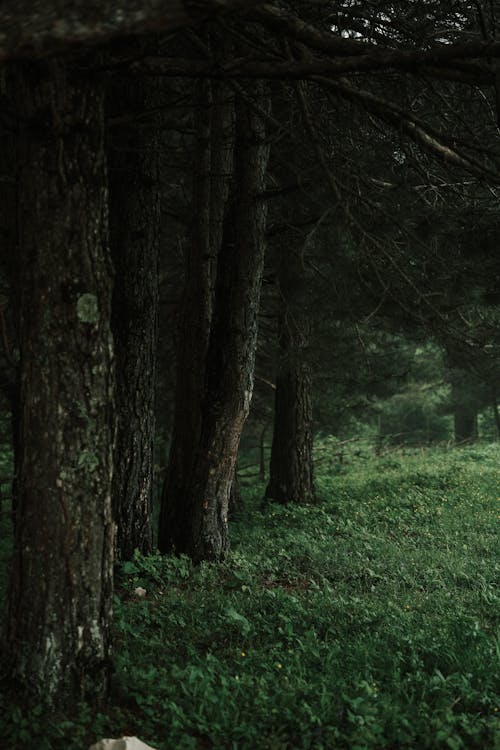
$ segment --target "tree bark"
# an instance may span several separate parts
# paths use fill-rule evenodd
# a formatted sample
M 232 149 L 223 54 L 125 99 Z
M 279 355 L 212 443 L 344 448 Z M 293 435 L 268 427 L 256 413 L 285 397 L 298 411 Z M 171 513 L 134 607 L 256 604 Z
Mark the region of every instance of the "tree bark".
M 228 507 L 242 427 L 248 414 L 252 393 L 259 304 L 264 259 L 267 206 L 260 196 L 264 190 L 269 150 L 262 118 L 239 99 L 237 103 L 235 156 L 235 186 L 224 225 L 224 232 L 217 270 L 214 311 L 207 354 L 204 398 L 202 408 L 200 437 L 192 475 L 186 496 L 187 517 L 189 522 L 183 550 L 195 560 L 221 561 L 229 547 L 227 523 Z M 261 110 L 267 109 L 267 102 L 259 85 L 256 96 Z
M 306 359 L 306 350 L 309 343 L 310 329 L 306 303 L 303 297 L 304 271 L 298 250 L 286 253 L 282 251 L 278 271 L 278 279 L 281 309 L 279 327 L 279 338 L 278 371 L 276 381 L 274 426 L 270 465 L 270 476 L 265 498 L 285 505 L 289 502 L 302 503 L 312 502 L 315 496 L 313 479 L 311 375 L 310 367 Z
M 498 402 L 497 397 L 495 392 L 493 392 L 492 397 L 492 405 L 493 415 L 495 423 L 497 440 L 500 439 L 500 415 Z
M 102 0 L 98 3 L 90 3 L 86 0 L 8 0 L 2 0 L 0 7 L 0 60 L 11 59 L 35 59 L 47 55 L 60 54 L 77 50 L 84 44 L 103 44 L 114 38 L 166 31 L 185 26 L 191 26 L 199 22 L 228 11 L 249 8 L 259 0 L 157 0 L 121 0 L 119 8 L 114 0 Z
M 4 101 L 4 112 L 10 112 L 0 137 L 0 241 L 2 250 L 0 260 L 0 390 L 10 412 L 13 461 L 13 473 L 11 494 L 13 515 L 16 507 L 17 481 L 19 462 L 19 432 L 20 410 L 18 347 L 18 327 L 19 271 L 17 239 L 16 136 L 13 99 L 15 84 L 12 79 L 12 71 L 8 65 L 0 73 L 0 95 Z
M 454 413 L 454 427 L 455 443 L 460 444 L 474 442 L 478 437 L 478 429 L 477 412 L 475 409 L 469 408 L 463 405 L 456 405 Z
M 264 425 L 259 436 L 259 477 L 260 481 L 265 482 L 266 478 L 266 469 L 265 446 L 265 437 L 267 430 L 267 425 Z
M 236 470 L 235 470 L 231 486 L 228 507 L 228 517 L 233 520 L 237 514 L 242 512 L 244 506 L 243 503 L 243 498 L 241 492 L 241 488 Z
M 59 705 L 92 694 L 102 695 L 107 688 L 112 588 L 113 523 L 111 509 L 112 449 L 114 430 L 113 350 L 110 329 L 111 272 L 108 247 L 106 174 L 103 135 L 103 93 L 100 87 L 82 77 L 73 78 L 63 63 L 57 60 L 41 66 L 29 66 L 19 71 L 17 90 L 21 128 L 19 139 L 19 236 L 22 272 L 22 293 L 20 303 L 21 394 L 21 453 L 16 533 L 9 592 L 7 636 L 11 675 L 24 689 Z
M 447 362 L 449 369 L 449 378 L 451 386 L 451 403 L 454 419 L 454 439 L 456 444 L 470 443 L 476 440 L 478 436 L 478 411 L 480 404 L 477 393 L 478 383 L 477 379 L 470 371 L 463 369 L 463 355 L 460 349 L 446 341 L 445 346 Z
M 115 345 L 117 434 L 116 438 L 113 483 L 113 510 L 117 528 L 115 553 L 121 560 L 131 559 L 136 549 L 145 555 L 152 551 L 152 502 L 154 455 L 154 397 L 156 366 L 158 296 L 158 256 L 160 216 L 159 161 L 159 123 L 157 118 L 145 129 L 133 121 L 112 127 L 108 139 L 110 174 L 110 240 L 115 272 L 112 312 L 112 327 Z M 153 107 L 159 87 L 155 80 L 140 82 L 116 78 L 111 82 L 108 92 L 108 115 L 116 119 L 125 112 L 131 116 Z
M 173 433 L 166 479 L 163 489 L 159 528 L 159 549 L 164 552 L 185 550 L 189 523 L 189 507 L 186 496 L 188 486 L 192 476 L 201 427 L 201 413 L 205 379 L 205 369 L 213 307 L 214 283 L 218 255 L 222 239 L 222 228 L 232 166 L 234 118 L 233 103 L 225 87 L 205 81 L 197 84 L 195 90 L 195 117 L 196 143 L 194 148 L 192 234 L 186 262 L 185 279 L 179 328 L 179 340 L 177 352 L 177 371 Z

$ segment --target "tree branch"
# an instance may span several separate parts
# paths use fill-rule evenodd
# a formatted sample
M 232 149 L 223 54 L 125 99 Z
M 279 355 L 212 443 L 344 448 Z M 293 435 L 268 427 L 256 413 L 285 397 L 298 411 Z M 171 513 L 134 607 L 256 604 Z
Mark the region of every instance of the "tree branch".
M 115 61 L 114 68 L 125 68 L 128 72 L 142 75 L 162 75 L 176 77 L 208 77 L 230 79 L 248 78 L 285 80 L 290 79 L 305 80 L 314 76 L 326 76 L 334 78 L 347 74 L 388 70 L 399 70 L 415 74 L 474 85 L 494 85 L 494 75 L 490 69 L 476 64 L 458 63 L 454 65 L 441 65 L 437 67 L 433 64 L 424 65 L 419 56 L 411 57 L 386 55 L 381 52 L 357 57 L 352 56 L 334 59 L 320 58 L 309 60 L 279 60 L 265 61 L 252 58 L 233 59 L 227 63 L 219 64 L 212 61 L 162 57 L 146 57 L 136 60 Z M 500 44 L 497 53 L 500 57 Z
M 166 31 L 195 24 L 224 12 L 241 9 L 247 9 L 260 0 L 122 0 L 118 3 L 114 0 L 102 0 L 92 3 L 87 0 L 3 0 L 0 4 L 0 60 L 15 59 L 34 59 L 69 51 L 80 46 L 104 43 L 115 37 Z
M 314 81 L 323 86 L 337 92 L 342 97 L 363 105 L 380 119 L 384 121 L 403 133 L 420 146 L 437 158 L 476 175 L 488 176 L 498 180 L 500 176 L 498 172 L 490 169 L 472 157 L 459 152 L 444 141 L 437 132 L 432 129 L 425 123 L 408 112 L 365 90 L 355 87 L 345 80 L 333 81 L 327 78 L 315 77 Z

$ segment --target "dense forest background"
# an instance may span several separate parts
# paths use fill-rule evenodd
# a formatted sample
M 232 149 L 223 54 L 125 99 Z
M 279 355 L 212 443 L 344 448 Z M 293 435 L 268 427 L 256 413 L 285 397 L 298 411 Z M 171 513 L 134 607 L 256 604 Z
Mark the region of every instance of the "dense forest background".
M 84 2 L 6 2 L 0 8 L 0 595 L 6 606 L 1 632 L 0 747 L 84 747 L 105 734 L 134 733 L 166 748 L 496 748 L 498 744 L 498 443 L 500 436 L 499 112 L 500 5 L 494 0 L 394 0 L 269 3 L 235 0 L 166 3 L 136 0 L 90 6 Z

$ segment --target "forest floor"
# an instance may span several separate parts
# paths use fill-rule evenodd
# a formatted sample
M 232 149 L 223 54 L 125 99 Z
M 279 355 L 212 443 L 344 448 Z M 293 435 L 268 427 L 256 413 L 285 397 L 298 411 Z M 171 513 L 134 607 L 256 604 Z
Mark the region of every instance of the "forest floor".
M 246 508 L 231 527 L 232 551 L 226 564 L 193 567 L 186 558 L 139 557 L 119 567 L 115 600 L 115 673 L 113 700 L 97 712 L 84 704 L 72 717 L 46 713 L 41 705 L 28 710 L 0 696 L 0 746 L 15 750 L 83 750 L 102 736 L 136 735 L 159 750 L 278 750 L 320 748 L 335 750 L 471 749 L 500 750 L 500 556 L 498 534 L 500 515 L 500 445 L 456 449 L 395 452 L 375 459 L 362 454 L 348 463 L 329 465 L 317 478 L 318 504 L 310 507 L 272 506 L 259 513 L 262 485 L 246 488 Z M 134 593 L 138 586 L 147 592 L 141 597 Z

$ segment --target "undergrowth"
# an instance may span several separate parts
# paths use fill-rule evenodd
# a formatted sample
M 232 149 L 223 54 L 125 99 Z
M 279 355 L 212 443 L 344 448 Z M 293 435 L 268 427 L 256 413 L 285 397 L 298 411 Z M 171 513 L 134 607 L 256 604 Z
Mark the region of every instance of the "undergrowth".
M 73 716 L 49 715 L 38 705 L 28 711 L 5 697 L 0 704 L 5 747 L 47 750 L 86 748 L 100 737 L 134 734 L 161 750 L 278 750 L 320 748 L 336 750 L 473 749 L 500 750 L 500 619 L 498 526 L 500 517 L 500 447 L 494 446 L 448 451 L 394 453 L 377 459 L 360 456 L 316 477 L 320 502 L 309 507 L 273 506 L 259 512 L 263 486 L 246 487 L 246 508 L 231 527 L 232 551 L 225 564 L 193 567 L 187 558 L 137 557 L 117 568 L 113 694 L 109 704 L 97 710 L 83 704 Z

